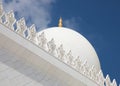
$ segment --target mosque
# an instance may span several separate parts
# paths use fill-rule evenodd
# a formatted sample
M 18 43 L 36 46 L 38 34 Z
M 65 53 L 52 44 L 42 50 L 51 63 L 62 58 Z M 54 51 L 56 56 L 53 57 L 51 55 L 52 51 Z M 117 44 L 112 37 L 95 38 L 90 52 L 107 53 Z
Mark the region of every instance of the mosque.
M 19 19 L 21 20 L 16 20 L 14 16 L 14 12 L 12 11 L 6 13 L 3 8 L 2 3 L 0 5 L 0 86 L 117 86 L 116 80 L 114 78 L 111 82 L 109 75 L 108 74 L 105 78 L 103 75 L 101 68 L 99 59 L 95 50 L 88 40 L 83 36 L 79 33 L 69 28 L 63 27 L 62 24 L 62 18 L 60 18 L 59 22 L 58 27 L 53 27 L 45 29 L 39 32 L 36 32 L 36 29 L 34 23 L 31 27 L 27 27 L 24 18 Z M 16 24 L 16 29 L 15 27 Z

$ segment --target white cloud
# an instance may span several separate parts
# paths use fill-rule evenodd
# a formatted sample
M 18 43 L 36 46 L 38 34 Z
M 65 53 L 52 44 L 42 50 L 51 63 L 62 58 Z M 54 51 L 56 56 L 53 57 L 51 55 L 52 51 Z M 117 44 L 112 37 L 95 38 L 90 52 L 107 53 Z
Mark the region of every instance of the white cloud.
M 73 17 L 71 18 L 63 21 L 65 22 L 63 22 L 66 28 L 67 27 L 73 29 L 77 29 L 79 26 L 79 22 L 77 22 L 81 20 L 81 18 L 77 18 Z
M 33 23 L 38 27 L 41 29 L 46 28 L 51 21 L 51 7 L 53 2 L 54 4 L 55 0 L 3 0 L 4 7 L 7 12 L 11 10 L 15 10 L 13 11 L 16 12 L 18 17 L 21 18 L 21 17 L 25 17 L 25 18 L 28 22 L 27 21 L 28 25 L 32 23 Z

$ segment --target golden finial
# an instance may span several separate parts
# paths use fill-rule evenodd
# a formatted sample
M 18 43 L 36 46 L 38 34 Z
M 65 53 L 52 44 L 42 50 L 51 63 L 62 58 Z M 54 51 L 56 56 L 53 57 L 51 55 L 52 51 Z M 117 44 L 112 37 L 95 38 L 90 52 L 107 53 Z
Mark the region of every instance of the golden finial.
M 62 18 L 60 16 L 58 27 L 62 27 Z

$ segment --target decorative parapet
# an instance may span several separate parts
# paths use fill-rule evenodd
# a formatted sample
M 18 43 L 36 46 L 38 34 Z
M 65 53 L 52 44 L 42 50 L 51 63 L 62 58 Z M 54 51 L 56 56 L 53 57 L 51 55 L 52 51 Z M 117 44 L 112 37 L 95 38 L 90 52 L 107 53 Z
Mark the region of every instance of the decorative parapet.
M 34 23 L 31 27 L 27 28 L 24 17 L 19 20 L 17 22 L 14 16 L 14 12 L 12 11 L 11 11 L 7 13 L 4 12 L 2 4 L 0 4 L 0 21 L 2 24 L 15 32 L 17 32 L 17 34 L 23 37 L 32 42 L 41 48 L 46 51 L 50 54 L 54 56 L 61 61 L 65 63 L 69 66 L 70 66 L 77 71 L 86 77 L 92 80 L 100 86 L 117 86 L 116 80 L 114 79 L 111 83 L 110 78 L 108 74 L 105 79 L 101 70 L 98 72 L 96 72 L 96 70 L 94 66 L 94 65 L 91 67 L 88 66 L 87 61 L 87 60 L 83 62 L 82 62 L 80 57 L 79 56 L 75 59 L 73 59 L 74 57 L 71 50 L 66 54 L 65 52 L 66 52 L 63 47 L 63 44 L 62 44 L 57 48 L 53 37 L 50 41 L 47 41 L 47 37 L 46 39 L 45 34 L 44 32 L 40 34 L 37 35 L 36 29 Z M 14 25 L 16 24 L 17 28 L 16 31 Z M 5 17 L 5 19 L 4 21 L 2 17 Z M 25 32 L 27 31 L 27 36 Z
M 105 85 L 108 86 L 117 86 L 116 80 L 114 78 L 112 82 L 111 81 L 109 75 L 107 75 L 105 81 Z

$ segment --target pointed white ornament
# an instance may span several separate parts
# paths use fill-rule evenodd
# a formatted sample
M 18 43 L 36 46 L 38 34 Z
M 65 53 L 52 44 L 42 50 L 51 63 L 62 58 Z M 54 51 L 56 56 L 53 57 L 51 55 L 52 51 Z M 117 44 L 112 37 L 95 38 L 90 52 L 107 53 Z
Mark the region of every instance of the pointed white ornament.
M 51 42 L 50 40 L 47 44 L 48 48 L 48 51 L 49 53 L 54 55 L 55 53 L 56 46 L 53 38 L 52 37 Z
M 80 71 L 81 63 L 80 57 L 78 56 L 74 61 L 76 70 L 79 71 Z
M 97 75 L 98 80 L 96 81 L 100 86 L 104 86 L 104 80 L 105 82 L 104 77 L 101 69 Z
M 111 86 L 111 81 L 109 75 L 107 75 L 105 81 L 106 86 Z
M 0 3 L 0 21 L 2 24 L 2 17 L 4 14 L 5 13 L 3 7 L 2 3 Z
M 38 42 L 38 46 L 44 49 L 45 49 L 46 43 L 47 45 L 47 40 L 45 36 L 45 33 L 43 32 L 40 34 L 39 34 L 37 38 Z
M 66 56 L 67 62 L 67 64 L 73 66 L 74 65 L 73 62 L 73 58 L 71 50 L 70 50 Z
M 35 40 L 36 36 L 36 29 L 34 24 L 29 28 L 28 28 L 27 32 L 28 30 L 28 34 L 27 39 L 28 39 L 34 43 L 36 43 L 36 38 Z
M 25 37 L 25 32 L 27 28 L 25 21 L 25 20 L 26 19 L 22 18 L 18 21 L 17 22 L 17 27 L 16 32 L 20 35 L 24 37 Z
M 58 57 L 60 60 L 64 60 L 65 52 L 63 48 L 63 45 L 61 43 L 60 47 L 58 47 L 57 51 Z
M 13 26 L 16 21 L 15 16 L 14 18 L 14 13 L 15 12 L 11 11 L 5 14 L 5 16 L 6 22 L 5 20 L 5 25 L 11 29 L 14 30 L 14 26 Z
M 114 79 L 113 78 L 112 86 L 117 86 L 116 80 Z M 119 86 L 120 86 L 120 85 L 119 84 Z

